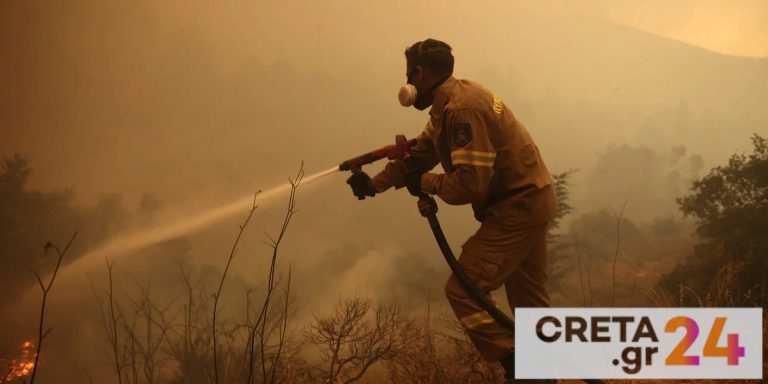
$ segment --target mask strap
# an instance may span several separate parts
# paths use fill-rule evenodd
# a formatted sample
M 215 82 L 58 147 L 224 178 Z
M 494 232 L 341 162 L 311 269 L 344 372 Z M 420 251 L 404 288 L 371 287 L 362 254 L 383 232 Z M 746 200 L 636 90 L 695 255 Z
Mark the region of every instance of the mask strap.
M 431 87 L 429 93 L 432 94 L 436 88 L 443 84 L 448 79 L 452 76 L 451 75 L 447 75 L 449 76 L 446 76 L 441 79 Z
M 445 48 L 440 46 L 431 48 L 426 50 L 423 49 L 424 41 L 421 41 L 418 46 L 416 58 L 415 57 L 413 68 L 406 74 L 408 79 L 407 78 L 407 83 L 411 84 L 412 78 L 412 74 L 416 67 L 416 66 L 421 65 L 422 60 L 422 56 L 426 54 L 433 54 L 433 53 L 446 50 Z M 436 87 L 443 83 L 448 77 L 441 79 L 435 87 Z

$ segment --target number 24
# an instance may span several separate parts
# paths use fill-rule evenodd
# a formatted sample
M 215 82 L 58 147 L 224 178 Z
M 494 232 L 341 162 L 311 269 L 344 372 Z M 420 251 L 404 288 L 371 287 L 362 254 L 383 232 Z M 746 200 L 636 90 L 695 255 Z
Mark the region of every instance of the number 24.
M 699 332 L 699 328 L 695 320 L 687 317 L 674 317 L 668 321 L 665 327 L 665 332 L 670 333 L 674 333 L 677 329 L 681 327 L 685 328 L 686 332 L 684 336 L 665 360 L 666 365 L 699 365 L 699 356 L 696 355 L 690 356 L 684 354 L 694 342 L 698 336 Z M 744 347 L 738 346 L 738 334 L 727 334 L 727 345 L 724 347 L 717 345 L 726 321 L 726 317 L 716 317 L 704 346 L 703 356 L 708 357 L 726 357 L 729 365 L 738 365 L 738 358 L 745 355 Z

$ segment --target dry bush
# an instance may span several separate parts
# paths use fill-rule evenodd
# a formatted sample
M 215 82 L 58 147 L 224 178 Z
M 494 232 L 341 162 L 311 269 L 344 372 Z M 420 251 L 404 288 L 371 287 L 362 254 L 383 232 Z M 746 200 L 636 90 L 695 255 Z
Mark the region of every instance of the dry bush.
M 181 266 L 181 289 L 175 297 L 163 304 L 152 296 L 149 287 L 138 284 L 138 294 L 120 301 L 114 288 L 113 263 L 107 260 L 107 289 L 100 293 L 92 286 L 100 312 L 102 325 L 109 344 L 112 364 L 118 383 L 144 384 L 163 383 L 193 384 L 264 383 L 284 382 L 280 376 L 290 364 L 282 360 L 284 356 L 295 357 L 297 347 L 291 342 L 288 326 L 292 312 L 290 308 L 290 267 L 286 281 L 282 281 L 277 274 L 279 247 L 294 213 L 296 192 L 303 175 L 303 163 L 297 176 L 289 180 L 291 187 L 286 214 L 277 236 L 269 238 L 269 245 L 272 249 L 270 268 L 266 277 L 268 283 L 259 305 L 254 305 L 253 290 L 246 288 L 244 311 L 245 319 L 221 318 L 218 311 L 227 276 L 239 243 L 256 208 L 255 199 L 247 216 L 240 226 L 221 275 L 216 281 L 218 289 L 211 295 L 202 276 L 195 276 L 189 267 Z M 282 287 L 282 296 L 278 295 Z
M 752 307 L 759 306 L 760 298 L 760 287 L 754 287 L 741 292 L 738 288 L 738 282 L 736 277 L 745 264 L 743 261 L 731 260 L 721 266 L 708 290 L 702 294 L 683 284 L 678 285 L 678 291 L 673 294 L 657 286 L 649 292 L 649 297 L 657 307 L 674 307 L 694 305 L 700 307 Z
M 492 383 L 503 382 L 504 372 L 496 362 L 489 363 L 483 360 L 477 351 L 458 321 L 452 315 L 447 313 L 440 317 L 436 331 L 427 319 L 419 319 L 410 322 L 408 328 L 403 330 L 401 336 L 402 346 L 398 354 L 385 363 L 391 382 L 396 383 L 415 384 L 436 383 L 456 384 L 477 383 Z
M 655 304 L 660 307 L 675 307 L 686 306 L 693 302 L 700 307 L 752 307 L 759 306 L 760 298 L 755 298 L 755 292 L 759 292 L 758 287 L 744 291 L 738 291 L 736 277 L 741 269 L 746 265 L 743 261 L 731 260 L 722 266 L 718 271 L 708 291 L 703 294 L 699 294 L 689 287 L 681 284 L 677 293 L 672 295 L 659 287 L 654 288 L 649 295 Z M 768 354 L 768 313 L 763 311 L 763 377 L 768 376 L 768 372 L 765 358 Z M 682 383 L 761 383 L 763 380 L 690 380 L 678 382 Z M 608 383 L 629 383 L 629 380 L 615 380 Z M 662 380 L 652 380 L 648 383 L 660 383 L 667 382 Z
M 216 382 L 213 366 L 212 319 L 212 294 L 201 274 L 187 266 L 180 267 L 180 292 L 165 302 L 156 298 L 150 288 L 138 284 L 133 294 L 118 295 L 114 288 L 113 263 L 107 263 L 107 288 L 100 292 L 93 288 L 100 311 L 103 329 L 110 348 L 110 359 L 118 383 L 170 383 L 199 384 Z M 281 382 L 277 376 L 284 369 L 278 358 L 282 353 L 289 358 L 294 355 L 296 347 L 287 333 L 289 321 L 292 314 L 289 286 L 289 280 L 275 279 L 274 288 L 282 288 L 282 295 L 274 294 L 268 310 L 263 310 L 261 305 L 254 305 L 256 301 L 253 291 L 246 291 L 244 307 L 245 319 L 220 318 L 217 328 L 220 383 Z M 262 374 L 261 361 L 267 374 Z
M 448 379 L 447 383 L 498 383 L 503 382 L 504 371 L 497 362 L 487 362 L 482 359 L 459 322 L 452 314 L 446 314 L 442 317 L 443 329 L 437 333 L 438 347 L 441 358 L 442 366 Z
M 430 330 L 428 321 L 419 318 L 410 322 L 408 326 L 401 329 L 399 335 L 401 348 L 396 355 L 385 363 L 388 373 L 391 382 L 407 384 L 426 383 L 443 383 L 448 381 L 445 372 L 442 368 L 435 341 L 435 336 Z
M 351 383 L 360 379 L 372 365 L 380 361 L 388 361 L 395 357 L 402 348 L 405 340 L 399 337 L 403 335 L 403 329 L 413 322 L 405 316 L 399 307 L 392 305 L 380 305 L 371 310 L 371 300 L 358 297 L 343 299 L 337 306 L 333 314 L 326 316 L 316 316 L 314 322 L 305 332 L 306 339 L 319 350 L 324 360 L 324 366 L 319 368 L 321 377 L 324 382 L 337 383 Z

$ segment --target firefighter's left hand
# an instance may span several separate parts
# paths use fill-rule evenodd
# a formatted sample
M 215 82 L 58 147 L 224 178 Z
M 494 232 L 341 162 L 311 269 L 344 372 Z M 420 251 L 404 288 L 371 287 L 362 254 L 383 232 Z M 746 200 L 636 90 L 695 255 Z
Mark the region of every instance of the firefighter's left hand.
M 416 170 L 412 170 L 405 173 L 405 183 L 407 188 L 411 195 L 415 196 L 419 196 L 421 193 L 421 178 L 424 173 Z
M 359 200 L 363 200 L 367 197 L 372 197 L 376 195 L 376 190 L 372 183 L 371 178 L 364 172 L 355 173 L 347 179 L 347 183 L 352 189 L 353 193 Z
M 427 217 L 436 213 L 438 209 L 436 201 L 431 197 L 425 194 L 421 194 L 418 203 L 418 208 L 420 212 L 423 217 Z

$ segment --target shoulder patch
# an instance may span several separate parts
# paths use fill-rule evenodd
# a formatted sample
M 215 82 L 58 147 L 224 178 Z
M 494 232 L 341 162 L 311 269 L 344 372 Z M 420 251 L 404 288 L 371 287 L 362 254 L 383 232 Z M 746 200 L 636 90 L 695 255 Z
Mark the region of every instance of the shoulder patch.
M 503 104 L 502 99 L 494 94 L 493 97 L 493 109 L 496 114 L 501 114 L 503 110 Z
M 472 131 L 471 127 L 469 123 L 455 123 L 451 128 L 451 140 L 454 147 L 463 147 L 467 145 L 472 139 Z

